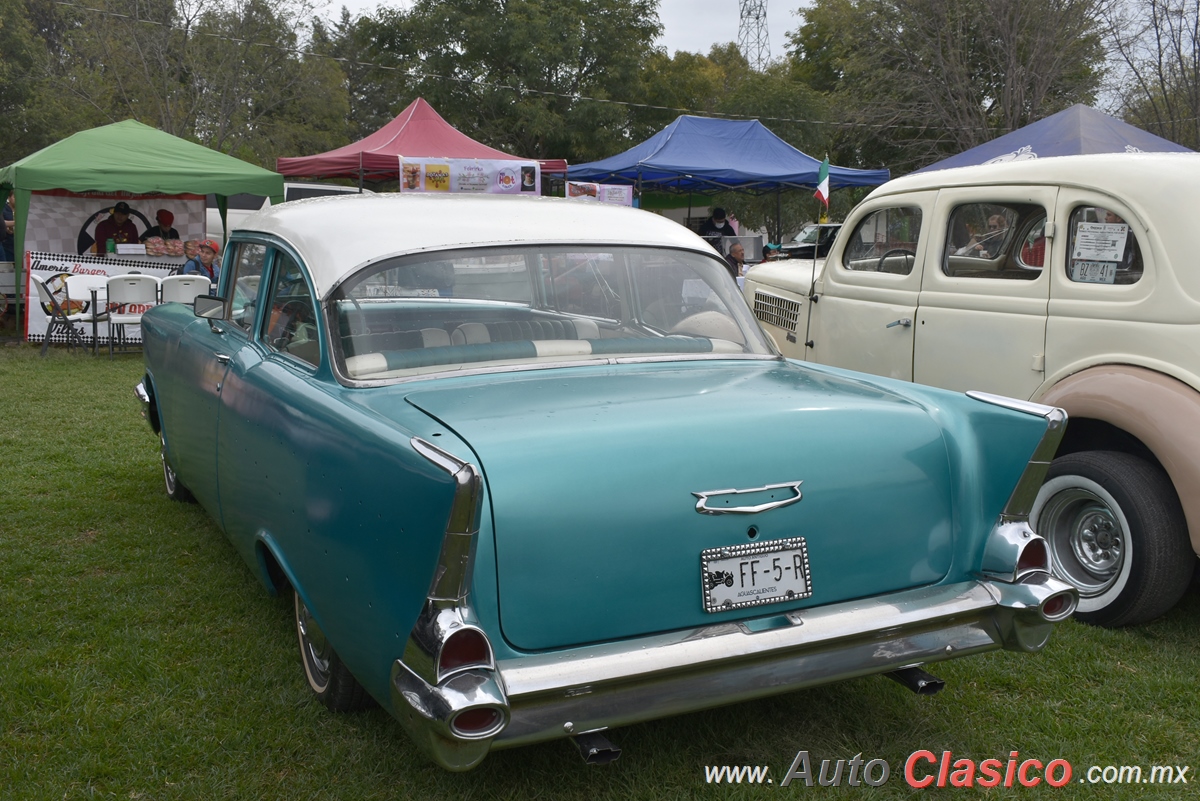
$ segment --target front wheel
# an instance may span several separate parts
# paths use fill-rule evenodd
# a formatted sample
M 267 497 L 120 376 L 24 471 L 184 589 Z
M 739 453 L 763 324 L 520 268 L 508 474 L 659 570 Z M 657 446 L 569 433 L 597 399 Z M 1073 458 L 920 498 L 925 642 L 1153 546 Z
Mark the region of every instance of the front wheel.
M 360 710 L 371 706 L 372 699 L 345 666 L 327 640 L 323 632 L 298 594 L 294 591 L 295 622 L 302 662 L 308 685 L 313 692 L 326 707 L 335 712 L 348 712 Z
M 1054 460 L 1032 509 L 1031 526 L 1049 542 L 1052 574 L 1078 588 L 1080 598 L 1076 617 L 1084 622 L 1110 627 L 1138 624 L 1156 618 L 1174 606 L 1186 590 L 1196 561 L 1190 547 L 1184 514 L 1169 478 L 1159 466 L 1137 457 L 1120 452 L 1092 451 L 1065 455 Z

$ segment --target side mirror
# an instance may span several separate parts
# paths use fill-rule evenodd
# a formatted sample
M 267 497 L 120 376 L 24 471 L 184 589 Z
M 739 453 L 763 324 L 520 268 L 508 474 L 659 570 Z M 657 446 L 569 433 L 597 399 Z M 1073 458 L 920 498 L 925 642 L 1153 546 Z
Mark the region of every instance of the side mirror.
M 211 320 L 223 318 L 225 307 L 225 299 L 206 295 L 199 295 L 194 300 L 194 314 L 198 317 Z

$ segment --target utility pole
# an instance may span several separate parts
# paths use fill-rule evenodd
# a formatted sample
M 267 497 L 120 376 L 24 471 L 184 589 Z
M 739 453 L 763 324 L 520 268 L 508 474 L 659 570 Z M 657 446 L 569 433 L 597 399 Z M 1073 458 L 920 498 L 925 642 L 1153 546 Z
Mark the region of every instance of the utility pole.
M 767 0 L 740 0 L 740 20 L 738 42 L 738 48 L 753 70 L 760 71 L 765 70 L 770 60 L 770 48 L 766 14 Z

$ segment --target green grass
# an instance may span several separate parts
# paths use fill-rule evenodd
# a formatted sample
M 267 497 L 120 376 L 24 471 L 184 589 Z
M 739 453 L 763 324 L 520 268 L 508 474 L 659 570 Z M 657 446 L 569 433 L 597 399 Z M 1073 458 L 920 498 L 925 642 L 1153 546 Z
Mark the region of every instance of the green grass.
M 1090 765 L 1190 765 L 1200 773 L 1200 706 L 1195 695 L 1200 666 L 1200 593 L 1196 589 L 1166 618 L 1133 630 L 1107 631 L 1070 623 L 1060 626 L 1047 649 L 1037 656 L 997 653 L 932 667 L 949 685 L 939 696 L 921 699 L 882 677 L 865 678 L 762 701 L 635 726 L 610 733 L 626 754 L 609 768 L 588 768 L 566 742 L 495 752 L 473 773 L 449 774 L 428 764 L 409 743 L 398 723 L 379 710 L 352 716 L 333 716 L 310 697 L 302 676 L 287 602 L 266 595 L 202 508 L 168 501 L 161 488 L 156 441 L 140 416 L 131 389 L 141 375 L 140 357 L 98 359 L 54 349 L 44 361 L 33 346 L 0 347 L 0 753 L 0 798 L 291 799 L 650 799 L 684 797 L 849 797 L 853 790 L 777 786 L 799 749 L 816 758 L 883 758 L 893 774 L 872 798 L 906 798 L 931 794 L 954 797 L 1185 798 L 1190 787 L 1087 785 L 1077 780 Z M 1007 758 L 1012 749 L 1039 760 L 1068 759 L 1077 777 L 1065 788 L 914 791 L 902 781 L 903 762 L 918 748 L 972 759 Z M 706 785 L 704 765 L 770 765 L 774 786 Z

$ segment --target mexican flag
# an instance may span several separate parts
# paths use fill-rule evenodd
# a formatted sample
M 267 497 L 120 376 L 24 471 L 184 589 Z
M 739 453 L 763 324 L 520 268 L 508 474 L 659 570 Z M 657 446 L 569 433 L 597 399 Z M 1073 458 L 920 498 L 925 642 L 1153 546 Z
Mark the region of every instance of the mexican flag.
M 814 196 L 818 199 L 828 208 L 829 204 L 829 160 L 827 155 L 819 167 L 818 184 Z

